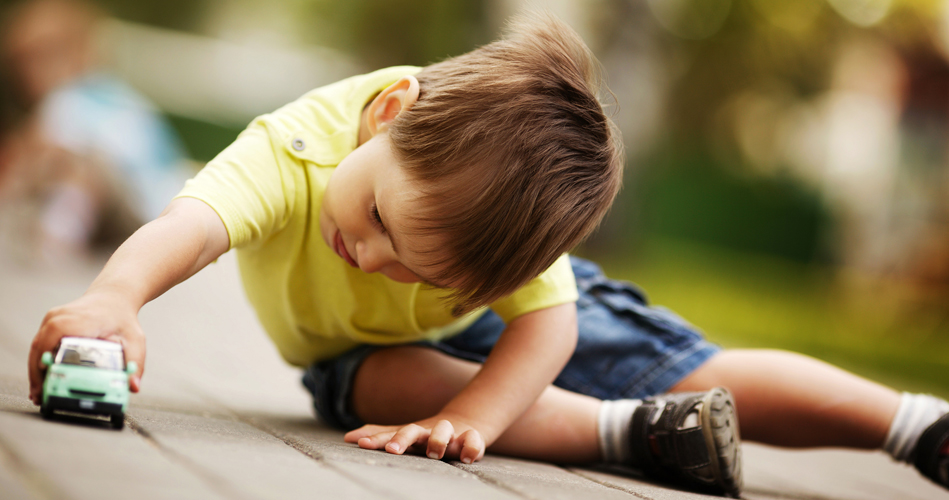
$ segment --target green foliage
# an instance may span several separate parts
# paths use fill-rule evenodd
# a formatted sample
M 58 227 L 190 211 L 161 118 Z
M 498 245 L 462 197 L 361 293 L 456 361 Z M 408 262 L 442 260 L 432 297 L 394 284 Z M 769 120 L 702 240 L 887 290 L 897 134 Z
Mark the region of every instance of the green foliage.
M 315 42 L 345 50 L 356 55 L 373 67 L 405 64 L 424 65 L 469 51 L 476 46 L 490 41 L 491 35 L 486 28 L 485 0 L 353 0 L 343 1 L 323 0 L 312 2 L 309 10 L 315 26 L 320 28 L 313 33 Z
M 211 0 L 138 0 L 134 1 L 124 0 L 96 0 L 91 3 L 99 5 L 111 15 L 124 20 L 165 28 L 187 31 L 194 31 L 198 30 L 209 6 Z
M 716 113 L 733 97 L 744 92 L 779 87 L 794 98 L 805 99 L 825 91 L 830 83 L 834 62 L 841 44 L 857 37 L 877 38 L 903 50 L 933 43 L 934 20 L 942 9 L 932 0 L 894 1 L 889 13 L 880 24 L 870 28 L 855 26 L 832 8 L 826 0 L 733 0 L 727 20 L 717 33 L 703 40 L 684 40 L 668 34 L 664 36 L 667 60 L 675 62 L 676 75 L 670 94 L 674 97 L 667 108 L 669 125 L 674 130 L 705 135 L 714 124 Z
M 739 175 L 700 151 L 664 148 L 644 163 L 646 174 L 634 184 L 632 205 L 639 215 L 641 231 L 647 235 L 658 235 L 701 242 L 739 250 L 775 255 L 801 262 L 810 262 L 822 259 L 826 254 L 823 237 L 831 222 L 831 218 L 819 195 L 790 177 L 767 177 Z
M 670 101 L 669 116 L 673 128 L 701 133 L 709 127 L 718 109 L 732 97 L 744 91 L 778 83 L 803 98 L 827 87 L 834 51 L 828 49 L 837 43 L 842 33 L 851 30 L 850 26 L 821 0 L 804 0 L 792 2 L 778 2 L 766 0 L 733 1 L 732 11 L 722 29 L 708 39 L 696 41 L 673 40 L 670 44 L 678 59 L 682 61 L 682 72 L 670 93 L 676 97 Z
M 197 161 L 206 162 L 210 160 L 234 141 L 242 129 L 241 128 L 219 125 L 208 122 L 175 115 L 167 115 L 169 121 L 180 137 L 190 158 Z

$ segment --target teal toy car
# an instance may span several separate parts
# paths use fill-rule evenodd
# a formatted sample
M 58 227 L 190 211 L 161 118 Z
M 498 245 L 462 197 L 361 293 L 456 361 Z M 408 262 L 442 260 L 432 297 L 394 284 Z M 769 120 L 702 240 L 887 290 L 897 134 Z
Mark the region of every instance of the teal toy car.
M 41 362 L 47 369 L 43 390 L 41 413 L 43 417 L 49 419 L 58 411 L 91 415 L 108 416 L 113 428 L 122 429 L 129 398 L 129 377 L 138 370 L 135 361 L 125 364 L 123 347 L 118 343 L 96 339 L 76 337 L 63 337 L 55 354 L 48 352 L 42 353 Z

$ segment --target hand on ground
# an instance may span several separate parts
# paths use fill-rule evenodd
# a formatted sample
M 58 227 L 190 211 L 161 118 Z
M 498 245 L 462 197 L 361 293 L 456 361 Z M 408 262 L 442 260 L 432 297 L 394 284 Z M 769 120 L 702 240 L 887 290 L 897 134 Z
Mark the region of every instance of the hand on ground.
M 41 365 L 41 357 L 44 352 L 55 350 L 62 337 L 90 337 L 117 342 L 123 345 L 126 362 L 135 361 L 138 365 L 138 372 L 130 376 L 130 391 L 138 392 L 144 368 L 145 354 L 145 337 L 137 318 L 137 309 L 130 307 L 120 295 L 100 293 L 85 295 L 77 300 L 65 305 L 51 309 L 44 318 L 32 343 L 28 361 L 28 368 L 30 384 L 30 398 L 36 406 L 42 404 L 42 385 L 46 368 Z
M 382 449 L 394 454 L 402 454 L 406 452 L 423 453 L 431 459 L 457 459 L 469 464 L 482 458 L 485 451 L 485 443 L 480 433 L 474 428 L 454 418 L 454 423 L 446 418 L 438 416 L 407 425 L 386 426 L 367 425 L 349 432 L 343 437 L 347 443 L 357 443 L 361 448 L 377 450 Z

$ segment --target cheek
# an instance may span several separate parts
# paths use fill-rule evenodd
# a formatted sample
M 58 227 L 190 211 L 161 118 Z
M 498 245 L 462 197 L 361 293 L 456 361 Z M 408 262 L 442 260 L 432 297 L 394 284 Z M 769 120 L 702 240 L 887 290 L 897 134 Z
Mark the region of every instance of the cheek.
M 320 204 L 319 219 L 320 231 L 326 243 L 331 247 L 333 246 L 332 240 L 337 230 L 345 229 L 347 225 L 346 216 L 347 212 L 346 207 L 341 204 L 345 196 L 340 187 L 345 184 L 339 182 L 335 175 L 329 179 Z
M 348 198 L 352 197 L 347 188 L 349 184 L 345 172 L 333 173 L 327 184 L 323 197 L 321 210 L 327 212 L 329 217 L 339 224 L 341 218 L 345 219 L 349 210 L 351 209 L 351 203 L 348 203 Z M 346 205 L 350 205 L 349 209 Z

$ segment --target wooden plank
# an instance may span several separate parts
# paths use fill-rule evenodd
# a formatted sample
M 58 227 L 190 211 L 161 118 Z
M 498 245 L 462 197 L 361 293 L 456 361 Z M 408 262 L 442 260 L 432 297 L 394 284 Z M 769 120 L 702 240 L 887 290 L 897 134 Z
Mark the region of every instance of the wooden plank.
M 275 437 L 236 419 L 217 416 L 195 415 L 144 409 L 135 409 L 129 412 L 130 422 L 165 453 L 186 464 L 230 498 L 249 499 L 323 498 L 372 499 L 384 498 L 323 463 L 301 453 Z
M 577 500 L 593 498 L 625 500 L 640 498 L 625 491 L 605 486 L 556 466 L 548 464 L 497 456 L 487 455 L 482 461 L 469 465 L 456 463 L 457 467 L 478 476 L 487 481 L 519 494 L 526 498 L 542 500 Z
M 27 488 L 42 491 L 41 498 L 96 499 L 106 497 L 123 497 L 143 499 L 179 499 L 226 498 L 181 464 L 173 461 L 130 430 L 120 432 L 110 429 L 106 423 L 75 419 L 71 421 L 43 421 L 36 409 L 24 396 L 14 397 L 2 395 L 0 399 L 0 444 L 9 460 L 19 464 L 19 476 L 27 479 Z
M 640 498 L 652 500 L 706 500 L 720 497 L 695 493 L 669 484 L 664 484 L 648 480 L 638 475 L 634 471 L 618 467 L 602 467 L 598 468 L 570 468 L 571 471 L 598 483 L 630 493 Z
M 775 495 L 792 493 L 795 497 L 809 497 L 872 500 L 949 500 L 949 492 L 924 478 L 913 467 L 897 463 L 882 452 L 867 452 L 837 449 L 789 450 L 743 442 L 745 480 L 746 490 L 753 494 Z
M 276 417 L 260 415 L 253 417 L 256 424 L 276 435 L 302 452 L 322 460 L 334 468 L 361 479 L 369 487 L 376 491 L 383 492 L 394 498 L 428 500 L 469 500 L 487 499 L 492 500 L 515 500 L 523 497 L 493 483 L 480 480 L 479 476 L 454 467 L 448 463 L 429 459 L 425 457 L 408 455 L 399 456 L 380 451 L 363 450 L 342 440 L 343 433 L 323 425 L 311 416 L 305 415 Z

